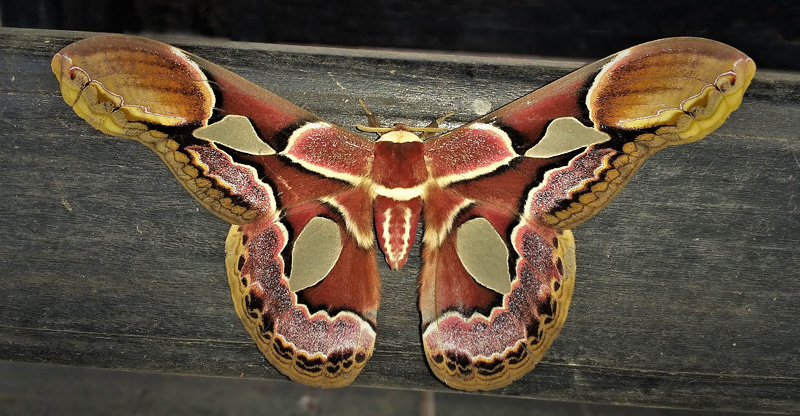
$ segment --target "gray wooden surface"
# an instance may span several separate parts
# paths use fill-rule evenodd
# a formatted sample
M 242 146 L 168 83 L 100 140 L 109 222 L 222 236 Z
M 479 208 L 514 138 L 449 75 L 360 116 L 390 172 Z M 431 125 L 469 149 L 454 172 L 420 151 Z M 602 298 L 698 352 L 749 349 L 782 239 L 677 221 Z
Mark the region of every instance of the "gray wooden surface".
M 713 409 L 800 413 L 800 211 L 800 75 L 760 70 L 741 108 L 713 135 L 697 143 L 666 150 L 651 159 L 617 199 L 598 216 L 576 229 L 578 273 L 570 315 L 559 339 L 532 373 L 496 394 L 572 401 Z M 0 360 L 47 363 L 168 373 L 283 379 L 262 357 L 234 313 L 225 276 L 223 245 L 228 226 L 193 202 L 155 155 L 141 145 L 103 135 L 78 118 L 61 98 L 48 61 L 61 47 L 87 34 L 4 29 L 0 31 L 0 202 Z M 457 111 L 450 127 L 466 122 L 578 67 L 576 63 L 549 61 L 323 49 L 162 38 L 230 69 L 334 123 L 346 126 L 365 121 L 357 100 L 362 97 L 383 121 L 421 125 L 449 111 Z M 448 391 L 428 370 L 420 346 L 416 294 L 417 252 L 402 271 L 392 272 L 380 261 L 383 290 L 376 351 L 355 385 Z
M 455 392 L 352 386 L 342 389 L 317 389 L 289 381 L 222 377 L 205 377 L 51 365 L 0 361 L 0 411 L 1 416 L 57 415 L 62 416 L 194 416 L 251 415 L 312 416 L 334 415 L 353 416 L 485 416 L 490 415 L 583 416 L 766 416 L 766 413 L 711 411 L 639 407 L 527 399 L 523 397 L 484 395 L 467 395 Z

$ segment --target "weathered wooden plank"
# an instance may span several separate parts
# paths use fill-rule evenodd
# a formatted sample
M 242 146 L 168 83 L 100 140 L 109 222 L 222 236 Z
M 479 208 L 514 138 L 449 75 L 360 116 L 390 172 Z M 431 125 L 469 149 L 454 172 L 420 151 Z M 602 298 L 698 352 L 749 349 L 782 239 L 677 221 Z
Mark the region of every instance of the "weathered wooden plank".
M 650 160 L 619 198 L 602 213 L 576 230 L 579 272 L 568 324 L 546 357 L 531 374 L 498 394 L 576 401 L 737 410 L 800 412 L 800 301 L 800 221 L 797 178 L 800 173 L 800 75 L 760 71 L 740 110 L 716 133 L 702 141 L 663 152 Z M 0 172 L 5 181 L 0 200 L 0 359 L 187 374 L 281 378 L 259 354 L 233 312 L 222 260 L 227 226 L 194 202 L 152 153 L 138 144 L 107 137 L 85 124 L 62 102 L 48 64 L 55 51 L 86 34 L 3 29 L 0 33 Z M 466 122 L 576 68 L 574 63 L 289 47 L 165 39 L 225 66 L 335 123 L 347 126 L 364 120 L 356 99 L 363 98 L 384 121 L 420 125 L 454 109 L 453 125 Z M 418 255 L 402 271 L 392 272 L 380 260 L 383 294 L 375 355 L 355 384 L 446 391 L 426 368 L 419 339 L 415 289 Z
M 415 415 L 426 416 L 483 416 L 496 413 L 501 408 L 503 414 L 535 414 L 539 416 L 585 415 L 602 416 L 636 415 L 643 416 L 765 416 L 765 413 L 698 411 L 688 412 L 684 409 L 648 408 L 538 400 L 507 396 L 469 395 L 453 392 L 438 392 L 351 386 L 343 389 L 317 389 L 288 381 L 218 377 L 205 377 L 106 370 L 92 368 L 0 361 L 0 412 L 3 416 L 44 414 L 92 416 L 113 414 L 117 416 L 178 416 L 204 414 L 251 414 L 302 415 L 312 416 L 329 414 L 399 416 Z

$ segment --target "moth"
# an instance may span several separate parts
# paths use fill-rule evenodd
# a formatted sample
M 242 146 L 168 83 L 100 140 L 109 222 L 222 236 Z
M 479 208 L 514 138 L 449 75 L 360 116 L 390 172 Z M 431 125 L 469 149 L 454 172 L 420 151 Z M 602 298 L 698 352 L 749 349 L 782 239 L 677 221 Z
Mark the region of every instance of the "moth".
M 376 141 L 329 123 L 225 69 L 167 44 L 136 37 L 106 34 L 67 45 L 51 60 L 64 100 L 89 124 L 107 134 L 138 141 L 156 152 L 186 190 L 211 212 L 232 225 L 226 243 L 226 267 L 236 313 L 270 363 L 291 379 L 311 386 L 336 387 L 351 384 L 373 353 L 380 285 L 376 257 L 377 245 L 391 268 L 401 269 L 409 256 L 420 219 L 424 225 L 419 290 L 422 339 L 426 358 L 434 374 L 453 389 L 484 390 L 500 388 L 528 373 L 546 352 L 564 323 L 572 295 L 576 269 L 574 240 L 571 230 L 608 204 L 648 156 L 668 146 L 696 141 L 718 128 L 739 105 L 755 71 L 755 63 L 740 51 L 718 42 L 696 38 L 672 38 L 642 44 L 595 62 L 457 129 L 436 135 L 436 125 L 417 129 L 399 125 L 382 129 L 370 112 L 368 131 L 381 133 Z

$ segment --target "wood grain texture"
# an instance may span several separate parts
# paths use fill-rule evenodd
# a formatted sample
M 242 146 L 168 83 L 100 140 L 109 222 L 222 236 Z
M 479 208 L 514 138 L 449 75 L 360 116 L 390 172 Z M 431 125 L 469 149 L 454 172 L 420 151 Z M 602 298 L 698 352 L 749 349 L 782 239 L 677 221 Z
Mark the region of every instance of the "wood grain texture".
M 800 98 L 800 75 L 759 70 L 740 108 L 723 127 L 703 141 L 663 151 L 650 159 L 617 199 L 600 214 L 575 230 L 578 268 L 571 312 L 559 338 L 535 370 L 498 394 L 561 400 L 753 411 L 800 412 L 800 247 Z M 4 179 L 0 199 L 0 359 L 158 372 L 282 379 L 257 350 L 234 313 L 224 271 L 224 241 L 228 226 L 202 208 L 187 194 L 153 153 L 139 144 L 102 135 L 78 118 L 62 100 L 48 63 L 55 51 L 88 34 L 4 29 L 0 33 L 0 173 Z M 358 99 L 362 97 L 382 121 L 421 126 L 449 111 L 458 112 L 447 123 L 453 128 L 553 80 L 579 65 L 570 63 L 242 44 L 161 38 L 221 65 L 334 123 L 346 126 L 365 121 Z M 403 270 L 391 271 L 380 257 L 383 292 L 375 354 L 355 384 L 418 389 L 447 390 L 427 369 L 420 341 L 416 293 L 419 244 Z
M 0 404 L 0 415 L 30 415 L 51 414 L 60 415 L 105 416 L 111 413 L 117 416 L 195 416 L 199 414 L 262 414 L 268 403 L 270 414 L 315 416 L 333 414 L 339 415 L 424 416 L 484 416 L 502 408 L 504 414 L 531 414 L 533 405 L 537 416 L 589 415 L 602 416 L 763 416 L 767 413 L 700 411 L 688 412 L 684 409 L 649 408 L 527 399 L 523 397 L 468 395 L 453 391 L 449 392 L 367 387 L 350 387 L 342 389 L 318 389 L 287 381 L 132 372 L 92 368 L 0 361 L 0 373 L 7 376 L 0 379 L 3 400 Z

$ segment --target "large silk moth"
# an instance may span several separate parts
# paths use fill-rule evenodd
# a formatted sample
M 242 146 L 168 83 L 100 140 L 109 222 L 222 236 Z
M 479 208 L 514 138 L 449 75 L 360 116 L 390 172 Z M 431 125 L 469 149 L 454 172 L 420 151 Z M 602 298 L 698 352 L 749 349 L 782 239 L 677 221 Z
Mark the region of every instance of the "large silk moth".
M 270 363 L 291 379 L 313 386 L 334 387 L 351 384 L 373 353 L 380 286 L 375 248 L 379 246 L 390 268 L 402 268 L 411 250 L 420 219 L 424 225 L 419 291 L 423 348 L 432 372 L 451 387 L 472 391 L 500 388 L 529 372 L 553 342 L 566 318 L 576 271 L 574 242 L 571 230 L 608 204 L 648 156 L 668 146 L 699 140 L 722 124 L 739 105 L 756 69 L 752 60 L 738 50 L 713 41 L 694 38 L 665 39 L 636 46 L 589 65 L 472 122 L 438 135 L 399 125 L 382 130 L 377 141 L 335 126 L 218 66 L 166 44 L 137 37 L 110 35 L 88 38 L 65 47 L 51 61 L 65 101 L 92 126 L 111 135 L 137 140 L 157 153 L 179 181 L 207 209 L 232 225 L 226 242 L 228 278 L 235 308 L 242 322 Z

